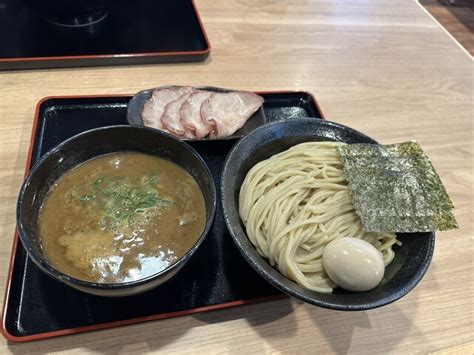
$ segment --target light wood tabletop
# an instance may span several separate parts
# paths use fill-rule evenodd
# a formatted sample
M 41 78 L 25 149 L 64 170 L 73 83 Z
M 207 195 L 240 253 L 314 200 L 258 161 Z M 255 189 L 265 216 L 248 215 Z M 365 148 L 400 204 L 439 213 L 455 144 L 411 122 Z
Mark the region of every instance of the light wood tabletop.
M 392 143 L 413 139 L 419 142 L 430 157 L 456 206 L 455 214 L 461 228 L 437 233 L 435 251 L 431 266 L 421 283 L 408 295 L 391 305 L 370 311 L 349 313 L 318 308 L 290 299 L 261 303 L 202 314 L 157 321 L 21 344 L 10 343 L 0 338 L 0 353 L 55 352 L 126 353 L 130 352 L 231 353 L 289 352 L 312 353 L 426 353 L 439 351 L 453 353 L 472 353 L 474 349 L 473 304 L 474 285 L 473 252 L 473 139 L 474 99 L 473 94 L 474 68 L 472 60 L 414 0 L 343 1 L 251 0 L 220 1 L 198 0 L 197 5 L 212 45 L 212 55 L 206 62 L 194 64 L 132 66 L 0 72 L 0 301 L 2 305 L 15 227 L 16 198 L 23 178 L 36 102 L 45 96 L 60 95 L 134 93 L 143 89 L 168 84 L 207 85 L 250 90 L 306 90 L 314 94 L 327 118 L 352 127 L 384 143 Z

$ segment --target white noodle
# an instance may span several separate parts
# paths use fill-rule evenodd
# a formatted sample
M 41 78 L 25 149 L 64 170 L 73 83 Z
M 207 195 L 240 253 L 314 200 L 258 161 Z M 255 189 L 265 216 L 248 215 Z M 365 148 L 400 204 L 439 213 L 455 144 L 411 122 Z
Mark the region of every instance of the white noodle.
M 354 208 L 346 180 L 343 174 L 342 164 L 337 146 L 344 143 L 326 142 L 310 142 L 300 144 L 255 165 L 248 173 L 241 187 L 239 198 L 239 210 L 240 216 L 246 227 L 248 237 L 259 253 L 268 259 L 272 266 L 276 266 L 281 273 L 290 279 L 311 290 L 318 292 L 331 293 L 335 285 L 325 273 L 322 263 L 322 253 L 325 246 L 334 239 L 346 237 L 360 238 L 372 244 L 382 253 L 385 265 L 389 264 L 395 256 L 392 246 L 397 240 L 394 234 L 366 232 L 363 228 L 361 221 Z

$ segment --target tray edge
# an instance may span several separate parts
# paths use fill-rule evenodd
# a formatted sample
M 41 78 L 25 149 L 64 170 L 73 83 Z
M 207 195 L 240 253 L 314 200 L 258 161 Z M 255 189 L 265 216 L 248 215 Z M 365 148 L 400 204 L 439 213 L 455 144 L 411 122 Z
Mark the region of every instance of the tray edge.
M 1 331 L 3 336 L 10 341 L 14 341 L 19 337 L 14 336 L 7 331 L 6 324 L 7 306 L 10 294 L 11 282 L 12 277 L 13 273 L 13 267 L 14 263 L 19 240 L 18 230 L 15 226 L 15 231 L 10 259 L 7 276 L 7 283 L 5 288 L 5 292 L 3 305 L 2 312 L 2 327 Z M 38 119 L 41 106 L 52 97 L 44 97 L 36 104 L 33 124 L 31 129 L 30 138 L 30 144 L 28 150 L 26 161 L 24 175 L 24 179 L 28 174 L 31 167 L 31 160 L 36 138 L 36 132 L 38 125 Z

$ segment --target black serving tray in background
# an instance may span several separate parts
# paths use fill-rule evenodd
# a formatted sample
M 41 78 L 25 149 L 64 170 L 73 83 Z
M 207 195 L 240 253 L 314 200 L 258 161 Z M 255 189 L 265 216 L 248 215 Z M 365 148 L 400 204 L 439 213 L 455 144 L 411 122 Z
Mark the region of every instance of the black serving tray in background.
M 4 0 L 0 9 L 0 70 L 89 66 L 161 63 L 194 62 L 205 60 L 210 52 L 210 44 L 193 0 L 91 0 L 87 1 L 61 0 Z M 87 25 L 71 25 L 67 21 L 94 18 L 94 8 L 107 15 L 97 17 L 100 21 Z M 68 15 L 61 25 L 55 23 L 57 14 L 64 14 L 69 5 Z M 93 7 L 83 14 L 85 6 Z
M 28 257 L 16 235 L 13 249 L 3 315 L 3 335 L 11 341 L 27 341 L 111 327 L 235 306 L 242 304 L 278 298 L 284 296 L 260 277 L 243 258 L 235 246 L 226 228 L 219 199 L 213 228 L 195 255 L 176 277 L 156 289 L 140 295 L 120 298 L 104 298 L 83 293 L 56 281 L 43 274 Z M 47 151 L 68 138 L 83 131 L 103 126 L 127 123 L 127 105 L 131 96 L 46 97 L 38 105 L 33 130 L 28 167 L 32 166 Z M 268 122 L 284 119 L 297 119 L 301 117 L 322 118 L 322 114 L 312 95 L 305 92 L 267 92 L 261 94 L 265 99 L 264 110 Z M 209 141 L 189 142 L 205 160 L 213 175 L 218 192 L 222 166 L 228 152 L 237 140 Z

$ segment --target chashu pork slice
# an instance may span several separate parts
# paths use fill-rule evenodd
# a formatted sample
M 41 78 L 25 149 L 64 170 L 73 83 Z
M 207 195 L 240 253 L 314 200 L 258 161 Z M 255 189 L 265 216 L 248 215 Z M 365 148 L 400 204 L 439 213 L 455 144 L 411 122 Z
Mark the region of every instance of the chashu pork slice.
M 226 93 L 214 93 L 201 105 L 201 117 L 205 124 L 212 125 L 214 130 L 210 133 L 211 138 L 220 138 L 229 136 L 233 134 L 244 125 L 249 118 L 258 110 L 263 103 L 263 98 L 256 94 L 249 92 L 237 91 Z
M 202 138 L 206 136 L 213 130 L 214 126 L 204 122 L 201 118 L 201 107 L 204 101 L 206 101 L 214 93 L 207 91 L 195 90 L 182 105 L 181 108 L 181 122 L 186 128 L 194 133 L 195 138 Z
M 172 86 L 170 87 L 162 88 L 158 88 L 153 91 L 152 95 L 149 100 L 147 100 L 143 108 L 142 115 L 142 121 L 145 126 L 160 129 L 167 130 L 163 127 L 161 118 L 165 110 L 166 105 L 180 98 L 183 94 L 193 90 L 189 87 Z
M 183 104 L 191 95 L 195 91 L 191 89 L 190 91 L 186 92 L 176 100 L 171 102 L 166 105 L 165 110 L 161 118 L 162 124 L 165 129 L 174 135 L 181 138 L 194 138 L 194 132 L 185 127 L 181 121 L 181 108 Z

